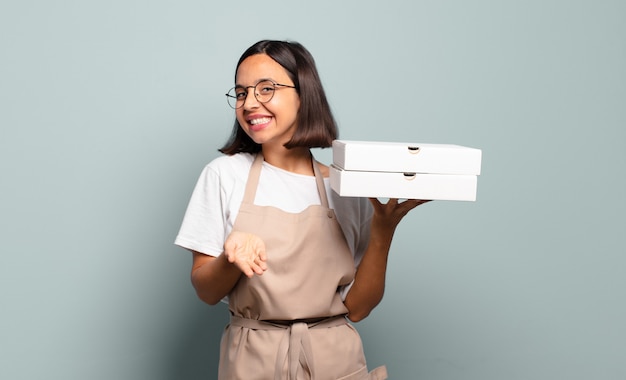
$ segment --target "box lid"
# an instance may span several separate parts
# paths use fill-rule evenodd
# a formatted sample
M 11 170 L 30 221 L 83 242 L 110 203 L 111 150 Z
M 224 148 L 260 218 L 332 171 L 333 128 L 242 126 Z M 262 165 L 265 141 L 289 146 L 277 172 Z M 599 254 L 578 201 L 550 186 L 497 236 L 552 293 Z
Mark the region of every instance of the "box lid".
M 439 144 L 388 142 L 336 140 L 332 143 L 333 157 L 333 164 L 345 170 L 383 172 L 408 172 L 415 173 L 448 174 L 479 175 L 481 170 L 482 151 L 478 149 L 450 144 Z

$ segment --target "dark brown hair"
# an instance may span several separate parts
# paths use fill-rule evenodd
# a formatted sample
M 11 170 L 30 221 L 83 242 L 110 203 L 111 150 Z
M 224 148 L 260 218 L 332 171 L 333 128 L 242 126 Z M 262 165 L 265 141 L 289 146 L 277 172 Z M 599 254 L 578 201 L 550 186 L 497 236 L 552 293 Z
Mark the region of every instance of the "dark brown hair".
M 302 147 L 315 148 L 323 148 L 332 146 L 332 141 L 338 137 L 337 127 L 329 105 L 313 58 L 309 51 L 297 42 L 264 40 L 256 43 L 246 50 L 238 61 L 235 72 L 246 58 L 258 54 L 266 54 L 283 67 L 293 82 L 300 97 L 300 105 L 297 116 L 297 127 L 290 141 L 284 145 L 288 148 Z M 255 153 L 261 151 L 261 145 L 254 142 L 244 131 L 236 119 L 230 138 L 219 151 L 229 155 L 241 152 Z

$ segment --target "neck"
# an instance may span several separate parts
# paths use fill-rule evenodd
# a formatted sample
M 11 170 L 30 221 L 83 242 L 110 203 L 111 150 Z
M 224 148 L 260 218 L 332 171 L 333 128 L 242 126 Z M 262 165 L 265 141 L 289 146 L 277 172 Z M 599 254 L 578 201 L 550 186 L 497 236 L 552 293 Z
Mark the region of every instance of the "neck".
M 262 150 L 265 161 L 274 166 L 294 173 L 308 175 L 313 175 L 312 160 L 312 156 L 310 150 L 306 148 L 298 148 L 288 149 L 284 148 L 279 150 L 272 149 L 268 149 L 263 145 Z

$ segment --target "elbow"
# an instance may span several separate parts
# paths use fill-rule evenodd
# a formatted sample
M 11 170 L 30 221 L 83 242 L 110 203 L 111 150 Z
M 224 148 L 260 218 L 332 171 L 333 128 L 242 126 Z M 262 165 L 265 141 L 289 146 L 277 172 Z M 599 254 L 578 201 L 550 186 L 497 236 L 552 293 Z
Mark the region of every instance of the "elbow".
M 212 299 L 214 298 L 209 299 L 205 298 L 201 298 L 204 302 L 212 306 L 216 305 L 222 300 L 220 299 Z
M 368 311 L 357 311 L 353 312 L 349 312 L 347 316 L 348 319 L 352 322 L 356 323 L 361 321 L 365 319 L 371 313 Z
M 365 304 L 361 303 L 359 304 L 346 304 L 348 311 L 347 318 L 352 322 L 359 322 L 363 320 L 370 315 L 371 312 L 377 304 Z
M 349 292 L 348 297 L 344 303 L 348 311 L 347 318 L 352 322 L 357 322 L 361 321 L 369 316 L 373 309 L 376 308 L 382 299 L 382 292 L 379 296 L 371 297 L 373 298 L 360 299 L 352 297 Z
M 208 304 L 212 306 L 217 304 L 221 301 L 222 297 L 214 296 L 216 295 L 205 293 L 207 292 L 202 292 L 197 289 L 196 288 L 196 293 L 199 299 Z
M 196 281 L 197 279 L 192 275 L 191 281 L 196 293 L 197 297 L 204 302 L 210 305 L 215 305 L 220 302 L 223 297 L 219 295 L 214 292 L 207 290 L 206 287 Z

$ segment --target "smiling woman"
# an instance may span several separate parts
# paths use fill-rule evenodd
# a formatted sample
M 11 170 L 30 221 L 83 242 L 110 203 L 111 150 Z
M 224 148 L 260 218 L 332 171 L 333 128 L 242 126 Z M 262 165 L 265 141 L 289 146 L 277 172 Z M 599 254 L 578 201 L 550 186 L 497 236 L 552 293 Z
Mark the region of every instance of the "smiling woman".
M 235 86 L 226 95 L 237 117 L 231 138 L 221 150 L 225 155 L 209 163 L 203 172 L 190 201 L 176 244 L 193 252 L 192 282 L 199 297 L 211 305 L 225 299 L 229 305 L 231 320 L 222 337 L 218 379 L 386 379 L 386 370 L 383 366 L 368 372 L 360 336 L 349 322 L 364 319 L 382 299 L 388 254 L 395 228 L 406 213 L 420 203 L 415 201 L 381 203 L 374 199 L 329 197 L 328 167 L 316 162 L 311 153 L 310 148 L 329 147 L 337 136 L 337 129 L 312 57 L 302 45 L 293 42 L 261 41 L 242 54 L 236 69 Z
M 276 71 L 279 78 L 288 77 L 283 81 L 267 77 L 257 79 L 264 79 L 273 80 L 281 86 L 293 84 L 300 101 L 298 127 L 291 140 L 286 146 L 290 148 L 300 146 L 315 148 L 330 147 L 332 140 L 337 138 L 337 127 L 312 56 L 302 45 L 293 42 L 289 43 L 274 41 L 259 41 L 244 52 L 238 62 L 235 80 L 239 88 L 244 87 L 253 83 L 245 84 L 239 76 L 242 65 L 246 59 L 258 56 L 264 56 L 268 69 Z M 260 144 L 255 143 L 243 130 L 238 117 L 234 124 L 231 138 L 220 151 L 226 154 L 230 154 L 242 152 L 257 153 L 261 148 Z
M 283 146 L 291 140 L 296 129 L 298 111 L 300 107 L 300 98 L 296 91 L 279 91 L 277 94 L 273 83 L 289 83 L 291 80 L 286 70 L 266 54 L 255 54 L 243 60 L 237 69 L 236 84 L 236 89 L 241 106 L 236 109 L 237 121 L 246 134 L 257 144 L 277 144 L 277 146 Z M 254 89 L 254 96 L 246 96 L 248 88 Z M 290 83 L 287 88 L 297 88 Z M 267 100 L 262 102 L 258 99 Z

